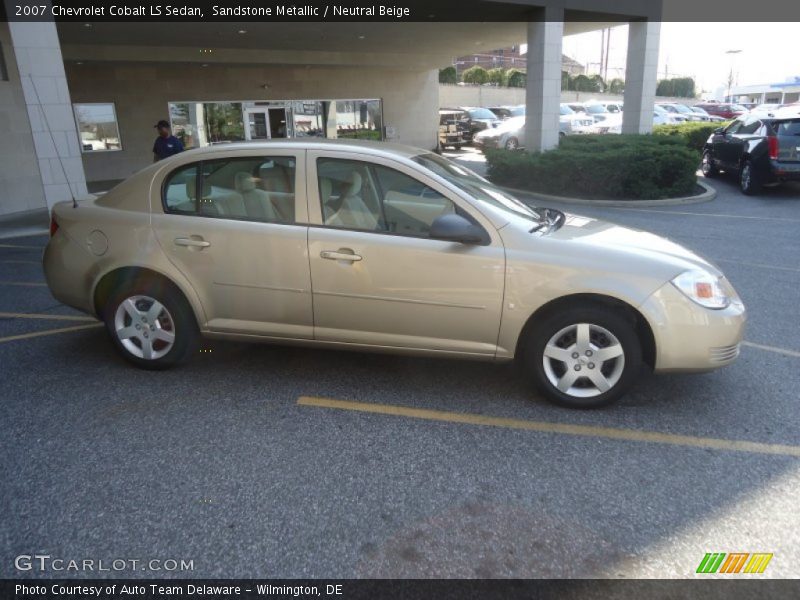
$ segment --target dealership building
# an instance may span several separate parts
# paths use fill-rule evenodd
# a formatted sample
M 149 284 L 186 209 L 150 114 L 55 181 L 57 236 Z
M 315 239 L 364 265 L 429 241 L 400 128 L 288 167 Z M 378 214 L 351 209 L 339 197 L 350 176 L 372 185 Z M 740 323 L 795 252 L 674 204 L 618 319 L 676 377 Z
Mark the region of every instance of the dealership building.
M 629 29 L 623 131 L 646 132 L 651 128 L 657 69 L 661 2 L 657 0 L 484 0 L 486 15 L 503 16 L 503 22 L 200 22 L 138 23 L 121 20 L 104 22 L 0 22 L 0 128 L 7 133 L 0 138 L 0 215 L 45 210 L 57 202 L 108 188 L 151 163 L 156 121 L 167 119 L 188 148 L 233 141 L 293 137 L 315 137 L 387 140 L 432 149 L 438 143 L 438 68 L 451 64 L 454 57 L 527 43 L 527 139 L 530 152 L 557 146 L 563 37 L 629 22 Z

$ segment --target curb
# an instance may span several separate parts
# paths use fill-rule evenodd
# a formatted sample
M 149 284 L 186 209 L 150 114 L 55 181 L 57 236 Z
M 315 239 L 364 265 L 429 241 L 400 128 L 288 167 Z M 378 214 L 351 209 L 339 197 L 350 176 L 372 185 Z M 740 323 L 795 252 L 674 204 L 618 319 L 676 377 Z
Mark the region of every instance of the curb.
M 704 188 L 704 192 L 698 195 L 675 198 L 648 200 L 596 200 L 559 196 L 506 187 L 501 188 L 512 193 L 545 201 L 586 206 L 611 207 L 640 207 L 684 205 L 704 203 L 712 201 L 717 197 L 717 189 L 698 179 L 697 184 Z

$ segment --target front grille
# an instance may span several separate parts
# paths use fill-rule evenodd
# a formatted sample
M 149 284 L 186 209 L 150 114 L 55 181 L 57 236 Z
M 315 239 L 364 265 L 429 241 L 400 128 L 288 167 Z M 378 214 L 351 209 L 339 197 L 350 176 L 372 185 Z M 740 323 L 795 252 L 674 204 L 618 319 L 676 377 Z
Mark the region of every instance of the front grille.
M 735 345 L 720 347 L 710 348 L 709 352 L 710 360 L 713 362 L 728 362 L 737 358 L 740 351 L 739 343 Z

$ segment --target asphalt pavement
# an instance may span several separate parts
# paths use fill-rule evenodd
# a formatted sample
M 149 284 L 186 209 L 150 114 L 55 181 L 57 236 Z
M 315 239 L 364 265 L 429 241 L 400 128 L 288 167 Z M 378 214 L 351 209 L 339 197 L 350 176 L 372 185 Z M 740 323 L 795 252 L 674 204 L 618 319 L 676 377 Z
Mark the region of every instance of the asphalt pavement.
M 620 403 L 606 410 L 585 412 L 555 408 L 527 389 L 512 366 L 209 341 L 184 367 L 157 373 L 136 370 L 117 356 L 101 327 L 55 301 L 44 284 L 40 261 L 45 235 L 0 240 L 0 577 L 116 576 L 267 577 L 691 577 L 706 552 L 764 552 L 774 554 L 762 577 L 796 577 L 800 554 L 800 321 L 797 310 L 800 297 L 800 186 L 789 186 L 751 198 L 740 195 L 732 181 L 712 180 L 720 195 L 712 203 L 648 209 L 562 208 L 663 234 L 701 253 L 724 269 L 750 311 L 742 357 L 730 367 L 704 375 L 646 375 Z M 192 570 L 166 571 L 137 567 L 108 572 L 19 571 L 14 557 L 38 553 L 65 559 L 191 561 Z

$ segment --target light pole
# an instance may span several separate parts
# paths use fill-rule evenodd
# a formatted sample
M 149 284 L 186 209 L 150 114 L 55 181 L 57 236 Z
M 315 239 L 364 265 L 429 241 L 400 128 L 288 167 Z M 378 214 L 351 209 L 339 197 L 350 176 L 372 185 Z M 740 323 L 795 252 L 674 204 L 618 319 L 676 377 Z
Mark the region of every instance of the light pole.
M 730 72 L 728 78 L 727 93 L 726 102 L 732 102 L 731 93 L 731 88 L 733 83 L 734 75 L 734 64 L 735 56 L 743 51 L 740 49 L 732 49 L 724 52 L 731 57 L 730 66 Z

